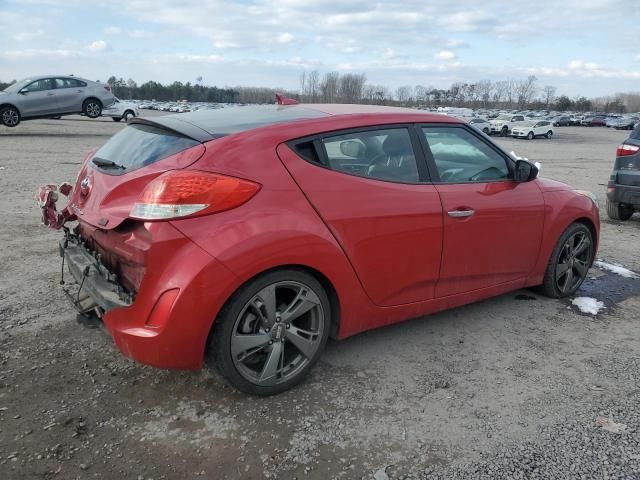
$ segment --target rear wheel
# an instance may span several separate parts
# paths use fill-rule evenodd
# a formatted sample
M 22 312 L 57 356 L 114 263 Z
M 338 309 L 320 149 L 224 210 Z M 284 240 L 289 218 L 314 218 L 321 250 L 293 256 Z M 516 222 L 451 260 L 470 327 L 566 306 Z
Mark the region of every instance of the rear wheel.
M 15 107 L 11 106 L 7 106 L 0 110 L 0 117 L 2 120 L 2 124 L 8 127 L 13 127 L 17 126 L 20 122 L 21 118 L 19 111 Z
M 546 136 L 547 139 L 549 139 L 553 136 L 553 132 L 551 130 L 547 132 L 545 136 Z
M 321 355 L 329 334 L 331 314 L 329 300 L 321 284 L 311 274 L 298 270 L 280 270 L 265 274 L 250 281 L 232 297 L 217 318 L 209 348 L 209 353 L 217 368 L 227 381 L 243 392 L 258 395 L 270 395 L 285 391 L 302 381 Z
M 83 113 L 90 118 L 96 118 L 100 116 L 102 111 L 102 106 L 100 102 L 95 99 L 91 98 L 86 100 L 83 104 Z
M 527 139 L 530 140 L 534 139 L 534 134 L 533 132 L 529 132 L 527 136 Z
M 607 198 L 606 201 L 606 208 L 608 217 L 614 220 L 618 220 L 625 221 L 630 219 L 634 212 L 633 208 L 628 207 L 624 206 L 617 202 L 612 201 Z
M 594 242 L 593 235 L 588 227 L 581 223 L 574 223 L 564 231 L 552 253 L 545 274 L 542 290 L 545 295 L 555 298 L 567 297 L 573 295 L 581 285 L 586 277 L 593 260 L 594 252 Z
M 130 110 L 126 110 L 128 111 L 125 111 L 122 117 L 125 121 L 126 123 L 130 118 L 135 117 L 135 116 L 134 112 Z

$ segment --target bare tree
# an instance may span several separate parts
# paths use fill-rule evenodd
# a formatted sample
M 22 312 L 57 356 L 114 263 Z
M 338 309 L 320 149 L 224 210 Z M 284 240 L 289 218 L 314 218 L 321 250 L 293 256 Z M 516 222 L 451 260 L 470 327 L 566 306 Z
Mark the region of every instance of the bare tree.
M 300 75 L 299 79 L 300 83 L 300 93 L 301 99 L 303 99 L 304 100 L 306 93 L 307 84 L 306 79 L 306 71 L 303 71 Z
M 339 78 L 338 87 L 338 95 L 343 102 L 348 103 L 358 103 L 362 97 L 362 93 L 366 78 L 364 74 L 344 74 Z
M 395 92 L 395 96 L 397 101 L 402 104 L 406 104 L 412 100 L 413 93 L 412 90 L 413 90 L 411 86 L 402 86 L 397 88 Z
M 537 91 L 537 79 L 534 75 L 530 75 L 524 80 L 520 81 L 515 84 L 515 93 L 517 97 L 518 105 L 519 108 L 523 108 L 532 100 L 535 95 Z
M 317 103 L 320 93 L 320 74 L 318 70 L 313 70 L 308 74 L 307 81 L 307 90 L 308 100 L 313 103 Z
M 548 110 L 550 106 L 554 101 L 555 99 L 555 95 L 557 90 L 555 86 L 548 85 L 543 87 L 543 102 L 544 100 L 546 107 L 544 107 Z
M 505 80 L 495 82 L 493 90 L 493 101 L 496 106 L 500 103 L 506 100 L 507 91 L 509 82 Z
M 493 89 L 493 83 L 489 80 L 482 80 L 477 83 L 477 91 L 479 99 L 482 101 L 483 107 L 487 107 L 489 102 L 491 98 L 491 94 Z
M 338 95 L 338 91 L 339 73 L 334 71 L 325 73 L 324 77 L 320 85 L 320 89 L 324 103 L 335 103 Z

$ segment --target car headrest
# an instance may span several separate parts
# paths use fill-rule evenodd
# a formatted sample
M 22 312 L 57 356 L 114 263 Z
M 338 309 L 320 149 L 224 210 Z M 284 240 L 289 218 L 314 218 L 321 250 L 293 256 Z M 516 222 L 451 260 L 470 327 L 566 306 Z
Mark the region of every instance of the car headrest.
M 382 145 L 382 149 L 386 155 L 392 156 L 411 154 L 412 149 L 410 141 L 406 131 L 402 131 L 400 132 L 394 132 L 387 136 Z

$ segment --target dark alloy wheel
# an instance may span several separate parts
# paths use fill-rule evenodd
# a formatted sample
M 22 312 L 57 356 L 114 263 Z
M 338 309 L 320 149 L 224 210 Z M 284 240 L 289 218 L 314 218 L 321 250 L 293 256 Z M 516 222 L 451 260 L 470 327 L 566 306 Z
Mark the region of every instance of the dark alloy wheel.
M 16 108 L 11 106 L 8 106 L 1 109 L 0 112 L 0 116 L 2 120 L 2 124 L 8 127 L 14 127 L 18 125 L 21 121 L 21 117 L 19 112 Z
M 305 272 L 296 270 L 284 270 L 268 273 L 250 282 L 232 297 L 217 320 L 209 350 L 218 369 L 229 382 L 243 392 L 259 395 L 271 395 L 287 390 L 301 381 L 317 361 L 327 341 L 330 323 L 330 305 L 324 289 L 316 279 Z
M 502 128 L 501 132 L 501 136 L 505 137 L 508 136 L 508 126 L 507 128 L 506 126 Z
M 551 130 L 547 132 L 545 136 L 546 136 L 547 139 L 549 139 L 553 136 L 553 132 Z
M 83 104 L 83 113 L 90 118 L 98 118 L 101 114 L 102 110 L 102 106 L 98 100 L 94 99 L 87 99 Z
M 607 198 L 606 201 L 606 208 L 608 217 L 614 220 L 626 221 L 630 219 L 634 212 L 633 208 L 628 207 L 624 206 L 617 202 L 612 201 Z
M 593 261 L 594 253 L 594 247 L 593 234 L 587 226 L 581 223 L 574 223 L 562 234 L 552 254 L 546 271 L 542 288 L 544 293 L 549 296 L 555 298 L 567 297 L 573 295 L 578 289 L 586 277 Z

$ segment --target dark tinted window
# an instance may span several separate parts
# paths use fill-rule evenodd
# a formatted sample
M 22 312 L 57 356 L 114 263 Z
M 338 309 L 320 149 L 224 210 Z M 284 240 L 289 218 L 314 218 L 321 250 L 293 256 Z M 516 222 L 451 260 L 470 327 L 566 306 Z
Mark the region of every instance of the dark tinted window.
M 199 144 L 199 142 L 160 128 L 141 124 L 133 124 L 125 128 L 115 135 L 95 153 L 94 158 L 110 161 L 123 166 L 129 171 L 149 165 L 172 155 Z
M 56 82 L 56 86 L 58 89 L 65 88 L 78 88 L 87 85 L 84 83 L 72 78 L 56 78 L 55 81 Z
M 419 178 L 416 161 L 408 130 L 404 128 L 372 130 L 329 137 L 322 140 L 326 153 L 328 165 L 331 169 L 355 175 L 389 181 L 408 183 L 419 183 Z
M 442 182 L 458 183 L 475 182 L 505 179 L 509 177 L 509 171 L 505 159 L 486 143 L 461 127 L 424 127 L 423 131 L 434 159 L 440 178 Z

